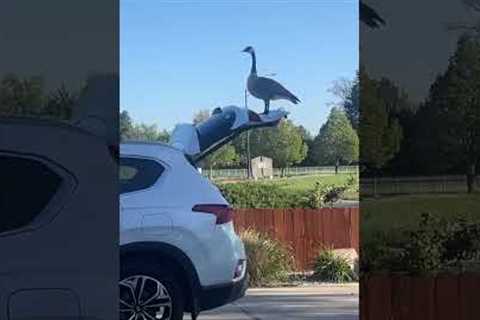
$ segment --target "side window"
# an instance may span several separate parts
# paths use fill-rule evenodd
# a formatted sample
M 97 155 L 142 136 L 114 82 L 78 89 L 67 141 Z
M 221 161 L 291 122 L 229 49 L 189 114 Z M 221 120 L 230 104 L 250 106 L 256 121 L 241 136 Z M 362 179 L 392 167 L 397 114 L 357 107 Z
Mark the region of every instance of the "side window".
M 158 179 L 164 171 L 164 167 L 159 163 L 153 160 L 134 158 L 120 158 L 120 167 L 119 171 L 120 177 L 120 193 L 126 193 L 145 189 L 151 187 Z
M 7 155 L 0 155 L 0 233 L 15 230 L 27 226 L 41 213 L 54 197 L 61 186 L 62 178 L 43 163 L 37 160 Z

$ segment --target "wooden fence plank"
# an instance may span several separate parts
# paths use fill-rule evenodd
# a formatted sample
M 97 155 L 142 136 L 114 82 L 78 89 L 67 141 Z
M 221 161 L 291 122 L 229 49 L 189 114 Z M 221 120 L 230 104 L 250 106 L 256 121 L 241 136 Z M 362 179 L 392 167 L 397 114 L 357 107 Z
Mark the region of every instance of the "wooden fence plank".
M 435 319 L 442 320 L 460 319 L 459 281 L 459 277 L 451 276 L 440 276 L 436 278 L 435 299 L 435 305 L 436 315 Z
M 312 263 L 318 252 L 322 247 L 343 248 L 349 248 L 354 246 L 358 237 L 358 226 L 352 224 L 358 224 L 358 208 L 351 209 L 345 208 L 327 209 L 235 209 L 234 219 L 235 229 L 239 233 L 247 229 L 253 229 L 270 236 L 278 240 L 290 248 L 294 254 L 296 267 L 298 271 L 306 271 L 311 269 Z
M 480 274 L 469 273 L 461 276 L 460 279 L 460 287 L 459 291 L 460 295 L 461 320 L 476 320 L 480 319 L 480 300 L 479 296 L 480 290 Z
M 412 315 L 411 320 L 435 320 L 434 307 L 435 309 L 434 302 L 432 298 L 435 294 L 435 280 L 431 277 L 413 277 L 411 280 L 411 290 L 412 296 L 410 302 L 411 303 Z
M 391 284 L 390 277 L 381 275 L 370 276 L 367 281 L 368 291 L 368 296 L 367 307 L 368 313 L 366 319 L 371 320 L 390 320 L 391 314 Z
M 409 277 L 403 276 L 393 276 L 392 279 L 392 291 L 391 295 L 392 311 L 393 319 L 398 320 L 412 320 L 411 303 L 411 281 Z
M 409 276 L 387 275 L 365 275 L 360 278 L 360 319 L 367 320 L 385 319 L 390 320 L 441 320 L 445 319 L 452 320 L 480 320 L 480 299 L 478 294 L 480 290 L 480 273 L 468 273 L 466 274 L 448 274 L 436 276 Z

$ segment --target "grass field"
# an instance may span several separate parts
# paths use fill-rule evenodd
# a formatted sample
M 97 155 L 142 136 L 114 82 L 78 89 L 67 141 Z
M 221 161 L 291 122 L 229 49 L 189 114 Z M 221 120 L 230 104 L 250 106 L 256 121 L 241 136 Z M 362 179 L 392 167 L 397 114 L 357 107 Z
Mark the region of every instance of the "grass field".
M 472 195 L 464 194 L 407 195 L 386 197 L 375 199 L 364 199 L 361 203 L 361 230 L 362 238 L 366 240 L 376 231 L 395 232 L 401 229 L 413 229 L 418 223 L 421 214 L 427 212 L 446 219 L 457 216 L 463 216 L 470 221 L 480 221 L 480 192 Z

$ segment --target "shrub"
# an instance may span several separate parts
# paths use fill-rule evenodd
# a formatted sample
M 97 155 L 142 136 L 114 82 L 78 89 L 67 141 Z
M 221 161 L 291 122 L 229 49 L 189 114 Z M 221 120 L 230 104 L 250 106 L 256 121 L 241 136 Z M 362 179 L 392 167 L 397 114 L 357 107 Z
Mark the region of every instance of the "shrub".
M 223 184 L 217 185 L 226 199 L 233 207 L 238 208 L 288 208 L 301 207 L 301 194 L 283 189 L 277 185 L 273 184 L 258 182 L 244 182 L 240 183 L 235 183 Z
M 295 190 L 284 189 L 280 186 L 276 184 L 265 182 L 247 182 L 219 184 L 218 186 L 223 195 L 232 206 L 236 208 L 320 208 L 330 206 L 340 198 L 344 192 L 357 186 L 357 180 L 352 176 L 344 185 L 327 185 L 317 182 L 312 189 L 304 192 L 299 192 Z
M 351 268 L 346 258 L 338 255 L 335 255 L 333 251 L 329 249 L 323 249 L 319 254 L 316 259 L 314 264 L 314 268 L 313 279 L 320 281 L 329 282 L 334 282 L 338 283 L 343 282 L 350 282 L 356 280 L 356 276 L 354 272 Z
M 440 219 L 428 213 L 423 213 L 416 227 L 412 230 L 401 230 L 396 234 L 387 234 L 380 232 L 374 235 L 368 243 L 362 244 L 361 267 L 361 272 L 376 272 L 380 271 L 401 272 L 406 272 L 414 274 L 421 274 L 454 271 L 452 272 L 473 271 L 480 271 L 480 223 L 467 223 L 461 216 L 451 220 Z
M 358 183 L 354 176 L 350 176 L 347 182 L 341 185 L 325 184 L 319 183 L 321 182 L 316 182 L 314 188 L 305 193 L 300 203 L 301 207 L 312 208 L 320 208 L 324 207 L 331 206 L 340 199 L 345 192 L 353 188 L 355 191 L 358 187 Z
M 294 259 L 289 250 L 282 245 L 279 241 L 272 239 L 253 230 L 246 230 L 240 234 L 245 246 L 247 257 L 247 271 L 249 278 L 249 286 L 261 286 L 286 281 L 293 268 Z

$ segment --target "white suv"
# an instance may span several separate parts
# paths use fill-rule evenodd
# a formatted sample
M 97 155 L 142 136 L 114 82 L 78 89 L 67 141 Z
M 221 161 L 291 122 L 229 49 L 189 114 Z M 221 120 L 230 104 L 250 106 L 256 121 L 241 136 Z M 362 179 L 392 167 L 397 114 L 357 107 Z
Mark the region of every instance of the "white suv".
M 128 142 L 121 144 L 120 151 L 120 238 L 121 250 L 120 293 L 120 319 L 182 319 L 184 311 L 190 312 L 195 320 L 200 311 L 218 307 L 242 297 L 247 287 L 245 250 L 243 244 L 234 231 L 232 220 L 232 210 L 217 188 L 199 173 L 196 162 L 229 141 L 240 132 L 256 127 L 276 125 L 287 113 L 279 111 L 266 115 L 260 115 L 234 106 L 215 110 L 211 118 L 198 125 L 179 125 L 173 133 L 170 144 L 137 142 Z

